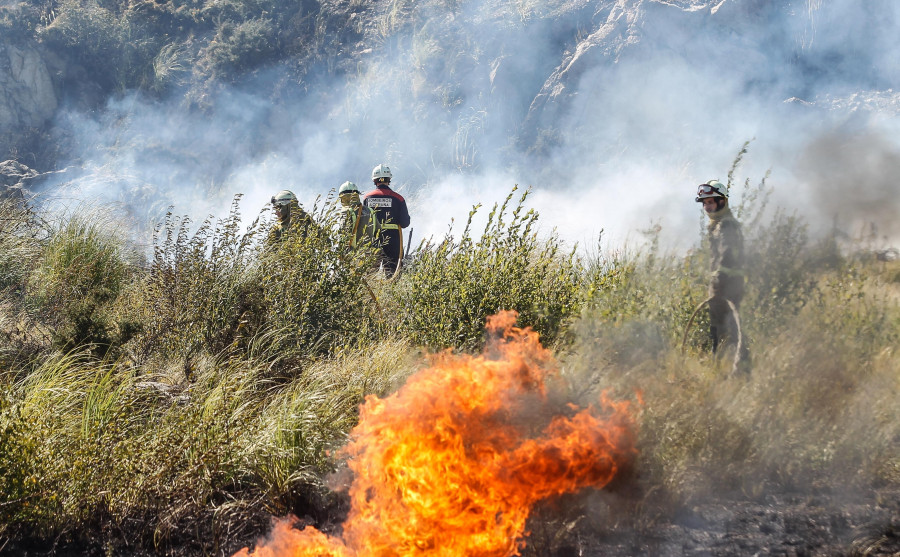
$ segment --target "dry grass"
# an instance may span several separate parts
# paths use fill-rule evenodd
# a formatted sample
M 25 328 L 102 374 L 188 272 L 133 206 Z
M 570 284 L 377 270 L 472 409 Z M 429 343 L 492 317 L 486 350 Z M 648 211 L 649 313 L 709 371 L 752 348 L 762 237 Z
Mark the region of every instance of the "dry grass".
M 80 226 L 59 229 L 77 233 L 24 236 L 34 262 L 10 280 L 0 319 L 4 366 L 0 379 L 0 536 L 78 542 L 90 538 L 113 553 L 128 545 L 159 550 L 193 543 L 199 551 L 216 551 L 265 528 L 267 515 L 294 512 L 322 522 L 341 513 L 342 498 L 329 489 L 328 477 L 342 465 L 333 456 L 356 422 L 359 403 L 368 395 L 387 395 L 423 363 L 422 344 L 478 349 L 480 321 L 504 304 L 520 310 L 520 324 L 544 328 L 563 364 L 560 396 L 583 405 L 597 401 L 603 392 L 639 401 L 640 451 L 633 480 L 655 500 L 683 504 L 720 492 L 754 498 L 770 490 L 866 489 L 900 484 L 900 423 L 895 410 L 900 384 L 898 264 L 831 253 L 801 235 L 802 222 L 777 216 L 763 221 L 751 236 L 750 255 L 767 262 L 751 271 L 742 317 L 752 343 L 752 374 L 733 378 L 707 354 L 701 317 L 681 354 L 681 336 L 695 305 L 706 296 L 703 251 L 683 256 L 648 252 L 585 261 L 558 252 L 554 243 L 538 243 L 531 232 L 535 216 L 498 207 L 482 239 L 466 237 L 430 248 L 395 282 L 371 279 L 367 254 L 350 254 L 329 233 L 333 207 L 327 203 L 313 212 L 324 233 L 298 235 L 274 250 L 255 243 L 256 233 L 238 234 L 235 215 L 192 234 L 173 220 L 149 270 L 141 268 L 105 249 L 107 238 Z M 93 295 L 109 332 L 132 322 L 135 335 L 111 338 L 112 353 L 99 354 L 89 342 L 63 352 L 52 342 L 53 322 L 40 304 L 12 294 L 37 280 L 55 304 L 69 304 L 63 284 L 78 285 L 81 297 Z M 114 290 L 92 290 L 108 263 L 121 282 Z M 87 242 L 80 258 L 62 257 L 73 242 Z M 547 518 L 548 540 L 570 527 Z M 797 238 L 789 250 L 768 240 L 788 234 Z M 254 276 L 273 288 L 259 293 Z M 217 302 L 190 305 L 204 296 Z M 376 307 L 363 279 L 380 301 Z

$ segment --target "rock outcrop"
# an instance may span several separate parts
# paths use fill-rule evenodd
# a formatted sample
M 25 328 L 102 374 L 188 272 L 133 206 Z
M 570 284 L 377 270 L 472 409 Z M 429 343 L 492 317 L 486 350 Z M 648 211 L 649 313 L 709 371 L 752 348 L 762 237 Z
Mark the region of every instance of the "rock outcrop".
M 28 185 L 32 180 L 40 175 L 38 172 L 17 161 L 11 160 L 0 162 L 0 198 L 7 198 L 22 199 L 31 197 L 31 193 L 28 188 Z
M 16 135 L 24 129 L 42 127 L 46 121 L 52 117 L 58 105 L 57 96 L 48 66 L 37 47 L 25 45 L 16 45 L 0 42 L 0 157 L 7 154 L 16 141 Z

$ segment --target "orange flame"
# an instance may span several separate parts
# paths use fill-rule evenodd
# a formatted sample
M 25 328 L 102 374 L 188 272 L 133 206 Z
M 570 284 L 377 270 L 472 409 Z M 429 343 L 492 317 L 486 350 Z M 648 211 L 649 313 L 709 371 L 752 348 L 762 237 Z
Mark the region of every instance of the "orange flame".
M 602 409 L 553 408 L 546 395 L 545 378 L 556 371 L 556 364 L 533 330 L 515 328 L 516 312 L 504 312 L 488 319 L 489 346 L 481 357 L 456 356 L 446 352 L 435 357 L 432 366 L 410 378 L 402 390 L 384 399 L 368 396 L 360 411 L 360 421 L 344 451 L 355 477 L 350 489 L 351 507 L 340 541 L 310 527 L 298 532 L 288 520 L 277 524 L 271 540 L 250 553 L 245 549 L 237 555 L 341 557 L 398 556 L 424 555 L 497 557 L 517 554 L 523 545 L 526 521 L 536 501 L 589 487 L 602 488 L 634 454 L 633 422 L 628 413 L 628 403 L 602 400 Z

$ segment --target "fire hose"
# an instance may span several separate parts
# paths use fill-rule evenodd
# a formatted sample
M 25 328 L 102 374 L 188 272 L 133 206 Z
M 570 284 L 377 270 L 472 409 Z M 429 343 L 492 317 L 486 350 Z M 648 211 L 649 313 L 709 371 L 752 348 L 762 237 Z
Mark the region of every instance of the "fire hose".
M 406 251 L 404 252 L 403 234 L 402 229 L 398 228 L 400 245 L 400 257 L 397 262 L 397 265 L 393 274 L 389 277 L 388 281 L 392 281 L 398 277 L 404 260 L 409 254 L 409 246 L 411 245 L 412 231 L 412 227 L 409 232 L 409 240 L 407 243 Z
M 735 324 L 736 334 L 736 347 L 733 362 L 732 373 L 737 372 L 741 359 L 741 354 L 743 347 L 743 339 L 739 313 L 734 303 L 726 298 L 725 300 L 728 306 Z M 691 327 L 698 312 L 711 301 L 716 297 L 711 296 L 698 304 L 692 313 L 684 331 L 682 345 L 682 355 L 684 355 L 686 348 L 687 337 Z
M 350 246 L 356 248 L 356 237 L 361 219 L 362 209 L 361 204 L 357 209 L 357 215 L 353 229 L 350 238 Z M 361 282 L 365 287 L 373 301 L 379 314 L 383 313 L 380 305 L 374 292 L 366 280 L 362 277 Z M 341 254 L 339 257 L 346 266 L 349 262 Z
M 374 292 L 366 280 L 363 277 L 361 280 L 363 285 L 364 285 L 373 301 L 379 314 L 384 314 L 381 307 Z
M 374 292 L 368 283 L 366 279 L 361 277 L 361 281 L 364 286 L 368 292 L 374 303 L 379 314 L 383 314 L 382 309 Z M 344 264 L 349 266 L 350 264 L 343 254 L 339 254 L 339 257 Z

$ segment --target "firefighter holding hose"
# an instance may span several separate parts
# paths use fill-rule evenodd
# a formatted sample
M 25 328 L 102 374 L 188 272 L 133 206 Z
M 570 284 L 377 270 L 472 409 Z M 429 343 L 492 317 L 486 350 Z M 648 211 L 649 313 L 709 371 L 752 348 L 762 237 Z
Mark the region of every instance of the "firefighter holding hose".
M 746 346 L 746 339 L 742 338 L 738 312 L 744 293 L 744 242 L 740 224 L 732 213 L 728 205 L 728 189 L 726 185 L 717 180 L 711 180 L 698 186 L 696 202 L 702 203 L 704 211 L 710 221 L 707 228 L 710 250 L 710 276 L 708 306 L 710 321 L 710 336 L 713 354 L 717 354 L 719 348 L 733 343 L 738 351 L 735 355 L 735 371 L 749 371 L 749 351 Z
M 349 236 L 349 245 L 354 248 L 358 246 L 372 243 L 375 239 L 375 232 L 377 228 L 377 219 L 373 210 L 361 203 L 359 190 L 354 182 L 346 181 L 340 187 L 338 191 L 339 199 L 342 206 L 342 213 L 344 217 L 344 225 Z

